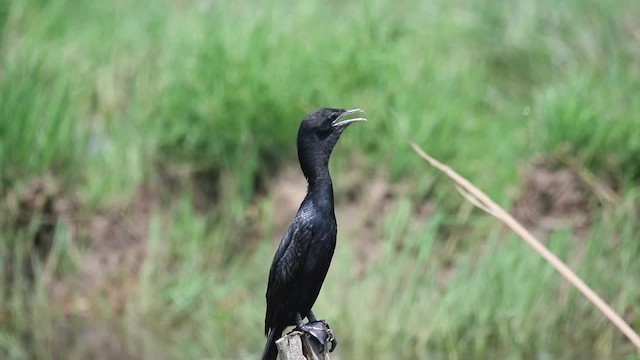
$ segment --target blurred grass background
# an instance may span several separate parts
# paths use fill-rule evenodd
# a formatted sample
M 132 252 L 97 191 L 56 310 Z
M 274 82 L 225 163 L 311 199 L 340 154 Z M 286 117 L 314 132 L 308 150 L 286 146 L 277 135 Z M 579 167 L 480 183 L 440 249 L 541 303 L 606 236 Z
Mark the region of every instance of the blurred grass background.
M 339 243 L 329 276 L 314 310 L 329 321 L 339 337 L 338 359 L 390 358 L 417 359 L 501 358 L 505 359 L 634 358 L 633 347 L 543 261 L 491 219 L 471 209 L 439 175 L 413 154 L 404 141 L 406 132 L 434 156 L 452 165 L 508 208 L 534 208 L 554 219 L 552 194 L 562 197 L 564 189 L 544 189 L 525 199 L 540 158 L 547 159 L 542 176 L 566 171 L 581 190 L 579 215 L 587 219 L 566 219 L 550 226 L 531 220 L 550 246 L 618 310 L 635 329 L 640 329 L 640 221 L 640 3 L 634 0 L 604 1 L 407 1 L 334 2 L 174 0 L 138 1 L 2 0 L 0 10 L 0 284 L 0 358 L 117 359 L 127 358 L 256 359 L 263 347 L 264 292 L 268 270 L 276 244 L 293 215 L 305 186 L 296 168 L 295 134 L 303 115 L 319 106 L 366 108 L 369 122 L 349 129 L 334 152 L 332 168 L 338 205 Z

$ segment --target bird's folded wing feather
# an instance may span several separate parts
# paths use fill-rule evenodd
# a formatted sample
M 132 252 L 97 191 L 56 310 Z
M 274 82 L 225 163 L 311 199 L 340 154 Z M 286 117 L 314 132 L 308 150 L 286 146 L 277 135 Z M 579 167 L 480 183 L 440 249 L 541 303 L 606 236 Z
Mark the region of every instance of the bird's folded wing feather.
M 290 227 L 280 243 L 273 261 L 269 278 L 269 283 L 277 286 L 270 286 L 269 288 L 275 290 L 282 284 L 283 285 L 292 281 L 296 274 L 304 265 L 309 244 L 312 234 L 312 227 L 307 221 L 295 221 Z
M 284 295 L 286 291 L 296 279 L 296 277 L 303 270 L 310 240 L 312 236 L 312 227 L 310 223 L 298 218 L 291 225 L 279 245 L 270 270 L 269 278 L 269 282 L 266 295 L 267 301 L 267 310 L 266 323 L 268 323 L 275 310 L 284 299 Z

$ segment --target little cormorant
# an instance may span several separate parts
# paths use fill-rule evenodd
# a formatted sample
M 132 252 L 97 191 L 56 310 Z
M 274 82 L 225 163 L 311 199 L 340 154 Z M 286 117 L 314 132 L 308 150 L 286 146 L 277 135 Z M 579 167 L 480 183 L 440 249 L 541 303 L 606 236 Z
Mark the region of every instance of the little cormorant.
M 296 325 L 301 329 L 304 325 L 301 320 L 308 317 L 309 322 L 315 322 L 316 318 L 312 311 L 312 307 L 317 298 L 330 265 L 336 243 L 337 226 L 334 210 L 333 188 L 328 166 L 330 155 L 340 136 L 346 127 L 353 123 L 367 120 L 361 117 L 349 118 L 350 115 L 364 113 L 360 108 L 351 110 L 324 108 L 310 113 L 303 120 L 299 128 L 297 139 L 298 155 L 302 171 L 308 183 L 307 193 L 292 223 L 283 237 L 275 254 L 270 270 L 266 295 L 267 306 L 265 320 L 265 334 L 268 338 L 262 357 L 263 360 L 274 360 L 277 356 L 276 341 L 287 326 Z

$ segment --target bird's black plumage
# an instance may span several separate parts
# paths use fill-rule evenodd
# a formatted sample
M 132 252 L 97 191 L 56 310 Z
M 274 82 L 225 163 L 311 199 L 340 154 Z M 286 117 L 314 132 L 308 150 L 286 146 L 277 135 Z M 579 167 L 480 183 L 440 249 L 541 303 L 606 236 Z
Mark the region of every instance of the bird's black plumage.
M 344 129 L 351 123 L 364 120 L 363 118 L 345 119 L 348 115 L 364 112 L 360 109 L 348 110 L 323 108 L 308 114 L 301 123 L 297 136 L 298 155 L 302 171 L 308 182 L 308 191 L 293 221 L 280 243 L 271 266 L 266 294 L 265 334 L 268 338 L 262 358 L 264 360 L 276 359 L 277 353 L 275 342 L 287 326 L 300 324 L 304 317 L 315 320 L 311 309 L 317 298 L 330 265 L 336 243 L 337 226 L 334 211 L 333 189 L 328 167 L 330 155 Z

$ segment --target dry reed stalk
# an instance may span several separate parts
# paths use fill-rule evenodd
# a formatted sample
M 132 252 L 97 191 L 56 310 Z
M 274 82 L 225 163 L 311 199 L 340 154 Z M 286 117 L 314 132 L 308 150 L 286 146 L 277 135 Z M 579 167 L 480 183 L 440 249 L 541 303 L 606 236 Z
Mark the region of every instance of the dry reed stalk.
M 517 234 L 530 246 L 549 263 L 573 286 L 577 289 L 627 337 L 640 353 L 640 337 L 622 318 L 619 314 L 615 311 L 561 260 L 549 250 L 525 228 L 506 211 L 470 182 L 448 166 L 438 161 L 429 155 L 418 145 L 414 142 L 409 140 L 410 145 L 417 154 L 456 183 L 459 191 L 469 202 L 487 212 L 502 222 Z

